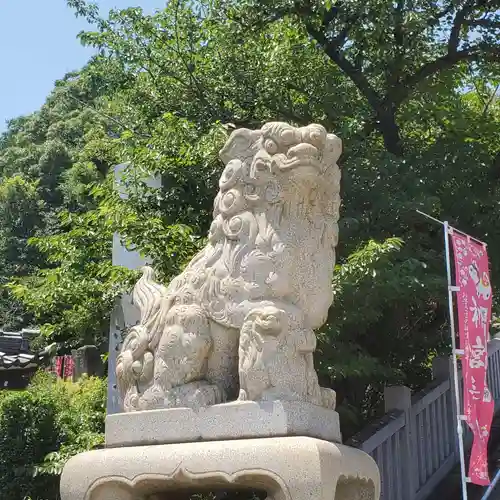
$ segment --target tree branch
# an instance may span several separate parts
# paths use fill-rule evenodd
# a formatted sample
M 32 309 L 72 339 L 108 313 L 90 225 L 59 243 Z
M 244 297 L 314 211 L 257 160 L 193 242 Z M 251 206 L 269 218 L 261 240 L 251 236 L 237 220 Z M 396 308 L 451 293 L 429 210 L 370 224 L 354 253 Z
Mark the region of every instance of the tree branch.
M 447 53 L 443 56 L 437 58 L 423 65 L 411 75 L 408 76 L 390 89 L 391 96 L 387 95 L 386 101 L 392 101 L 397 108 L 409 95 L 412 90 L 423 80 L 439 72 L 450 68 L 462 61 L 473 61 L 477 59 L 481 56 L 497 58 L 500 57 L 500 47 L 485 43 L 479 43 L 474 46 L 459 51 L 460 41 L 460 34 L 463 27 L 467 25 L 471 26 L 475 25 L 489 27 L 500 27 L 500 23 L 494 22 L 488 19 L 468 20 L 467 16 L 471 14 L 478 6 L 477 0 L 467 0 L 460 10 L 457 11 L 453 20 L 451 29 L 447 45 Z M 454 5 L 452 1 L 449 6 L 438 14 L 436 20 L 450 13 L 453 9 Z
M 474 8 L 475 4 L 475 0 L 467 0 L 467 1 L 462 8 L 458 10 L 453 21 L 448 42 L 448 54 L 450 54 L 457 51 L 460 41 L 460 33 L 465 21 L 467 15 L 471 13 Z
M 403 46 L 404 37 L 403 30 L 404 6 L 404 0 L 398 0 L 395 6 L 394 11 L 394 15 L 395 21 L 393 33 L 394 39 L 396 43 L 399 47 Z
M 341 30 L 337 36 L 332 39 L 329 43 L 338 50 L 339 49 L 344 45 L 346 41 L 351 27 L 349 23 L 351 21 L 349 20 L 345 25 L 343 29 Z
M 394 53 L 394 57 L 392 67 L 392 71 L 388 70 L 386 73 L 386 81 L 389 88 L 393 87 L 398 85 L 401 78 L 402 69 L 404 65 L 404 58 L 406 53 L 404 44 L 405 40 L 404 24 L 405 4 L 405 0 L 398 0 L 393 9 L 394 23 L 393 32 L 392 34 L 395 42 Z
M 384 100 L 382 96 L 374 89 L 361 69 L 356 67 L 353 63 L 346 58 L 340 49 L 343 43 L 343 39 L 347 38 L 350 23 L 354 19 L 345 19 L 346 27 L 335 37 L 329 40 L 324 30 L 315 27 L 313 23 L 306 21 L 313 13 L 309 6 L 302 5 L 296 10 L 296 14 L 303 17 L 306 29 L 310 36 L 314 38 L 321 46 L 326 54 L 345 74 L 354 84 L 362 95 L 366 98 L 374 113 L 374 124 L 383 137 L 385 145 L 388 151 L 398 156 L 403 156 L 403 147 L 401 142 L 400 131 L 395 119 L 395 113 L 396 109 L 391 102 Z
M 421 66 L 414 74 L 404 79 L 401 86 L 406 87 L 396 100 L 396 104 L 400 104 L 409 94 L 412 89 L 419 83 L 425 79 L 439 72 L 450 68 L 462 61 L 473 61 L 482 56 L 486 58 L 492 58 L 496 60 L 500 57 L 500 46 L 491 45 L 486 43 L 482 43 L 467 49 L 459 50 L 447 54 Z
M 476 27 L 482 27 L 496 29 L 500 29 L 500 21 L 496 21 L 489 19 L 477 19 L 475 20 L 465 20 L 463 24 L 467 26 Z
M 339 11 L 339 7 L 336 5 L 334 5 L 324 13 L 322 23 L 323 28 L 328 28 L 330 24 L 338 15 Z
M 351 80 L 362 94 L 366 98 L 374 110 L 379 109 L 381 102 L 381 98 L 372 87 L 367 79 L 360 70 L 359 70 L 338 50 L 338 46 L 335 40 L 328 41 L 324 33 L 319 31 L 310 24 L 306 22 L 306 28 L 309 34 L 320 44 L 327 55 Z
M 487 114 L 491 105 L 494 101 L 500 88 L 500 84 L 497 84 L 490 96 L 484 107 L 482 114 L 483 119 Z
M 450 2 L 448 6 L 444 9 L 428 20 L 427 24 L 428 26 L 432 26 L 438 23 L 444 17 L 450 13 L 451 13 L 455 6 L 453 2 Z
M 151 135 L 147 134 L 143 134 L 134 128 L 128 126 L 117 119 L 103 112 L 95 107 L 90 105 L 91 104 L 86 103 L 75 97 L 70 94 L 70 89 L 67 89 L 66 95 L 71 99 L 80 104 L 81 106 L 91 110 L 102 117 L 113 122 L 119 127 L 125 130 L 127 130 L 138 136 L 142 138 L 151 138 Z

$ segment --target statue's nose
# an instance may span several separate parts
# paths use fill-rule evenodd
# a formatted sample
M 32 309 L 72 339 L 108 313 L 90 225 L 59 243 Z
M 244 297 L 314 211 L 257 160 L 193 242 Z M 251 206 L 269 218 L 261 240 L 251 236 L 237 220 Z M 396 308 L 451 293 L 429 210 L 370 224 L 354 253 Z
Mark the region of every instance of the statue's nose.
M 288 154 L 288 158 L 303 158 L 308 157 L 306 158 L 314 157 L 318 156 L 318 149 L 314 146 L 310 144 L 302 143 L 289 149 Z

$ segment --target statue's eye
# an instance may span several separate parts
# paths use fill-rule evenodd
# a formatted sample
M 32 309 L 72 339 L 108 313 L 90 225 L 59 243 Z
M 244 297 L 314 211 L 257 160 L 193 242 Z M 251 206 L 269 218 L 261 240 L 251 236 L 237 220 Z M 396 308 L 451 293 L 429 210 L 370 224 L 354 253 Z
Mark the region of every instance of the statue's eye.
M 296 137 L 295 130 L 293 129 L 286 129 L 281 133 L 280 137 L 280 141 L 286 145 L 289 146 L 293 145 L 296 141 Z
M 277 143 L 270 139 L 267 139 L 264 144 L 264 146 L 267 152 L 272 155 L 277 153 L 278 152 L 278 148 Z
M 319 149 L 321 149 L 324 147 L 326 138 L 324 134 L 319 130 L 314 130 L 310 132 L 309 141 L 311 144 Z

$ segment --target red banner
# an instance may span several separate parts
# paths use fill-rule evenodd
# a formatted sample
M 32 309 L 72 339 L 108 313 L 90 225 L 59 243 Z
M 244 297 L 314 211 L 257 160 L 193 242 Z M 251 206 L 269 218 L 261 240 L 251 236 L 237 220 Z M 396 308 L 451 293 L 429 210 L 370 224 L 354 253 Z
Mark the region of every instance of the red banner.
M 74 361 L 71 355 L 65 355 L 64 358 L 64 375 L 63 377 L 65 380 L 68 379 L 72 380 L 74 369 Z
M 489 339 L 489 327 L 491 318 L 492 290 L 490 282 L 488 259 L 486 246 L 465 235 L 452 231 L 451 236 L 454 250 L 457 292 L 457 299 L 460 346 L 464 351 L 462 366 L 464 389 L 463 401 L 465 418 L 473 434 L 473 441 L 469 469 L 469 478 L 472 483 L 480 485 L 490 484 L 488 471 L 487 448 L 494 409 L 494 403 L 487 385 L 487 343 Z
M 61 356 L 57 356 L 55 359 L 55 372 L 58 378 L 61 378 L 63 374 L 62 375 L 63 363 L 63 357 Z

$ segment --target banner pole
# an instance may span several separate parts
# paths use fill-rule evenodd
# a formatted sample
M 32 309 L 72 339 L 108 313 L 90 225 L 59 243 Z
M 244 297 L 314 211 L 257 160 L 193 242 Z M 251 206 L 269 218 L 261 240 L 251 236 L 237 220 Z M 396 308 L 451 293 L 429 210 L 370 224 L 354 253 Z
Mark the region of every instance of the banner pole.
M 454 288 L 452 284 L 451 262 L 451 258 L 449 240 L 449 225 L 446 220 L 443 224 L 444 230 L 446 267 L 447 273 L 448 294 L 449 314 L 450 327 L 452 350 L 452 359 L 455 397 L 457 426 L 457 432 L 459 448 L 459 454 L 461 471 L 462 493 L 462 499 L 467 500 L 467 476 L 465 466 L 465 454 L 464 452 L 462 414 L 460 406 L 460 398 L 458 374 L 457 352 L 453 300 L 453 294 Z
M 441 225 L 444 225 L 444 222 L 426 213 L 419 210 L 416 210 L 416 212 L 425 217 Z M 481 240 L 478 239 L 456 228 L 453 228 L 454 231 L 461 234 L 466 236 L 471 239 L 485 246 L 487 246 L 487 244 Z
M 490 495 L 499 481 L 500 479 L 500 469 L 496 474 L 493 480 L 487 489 L 481 500 L 485 500 L 490 497 Z

